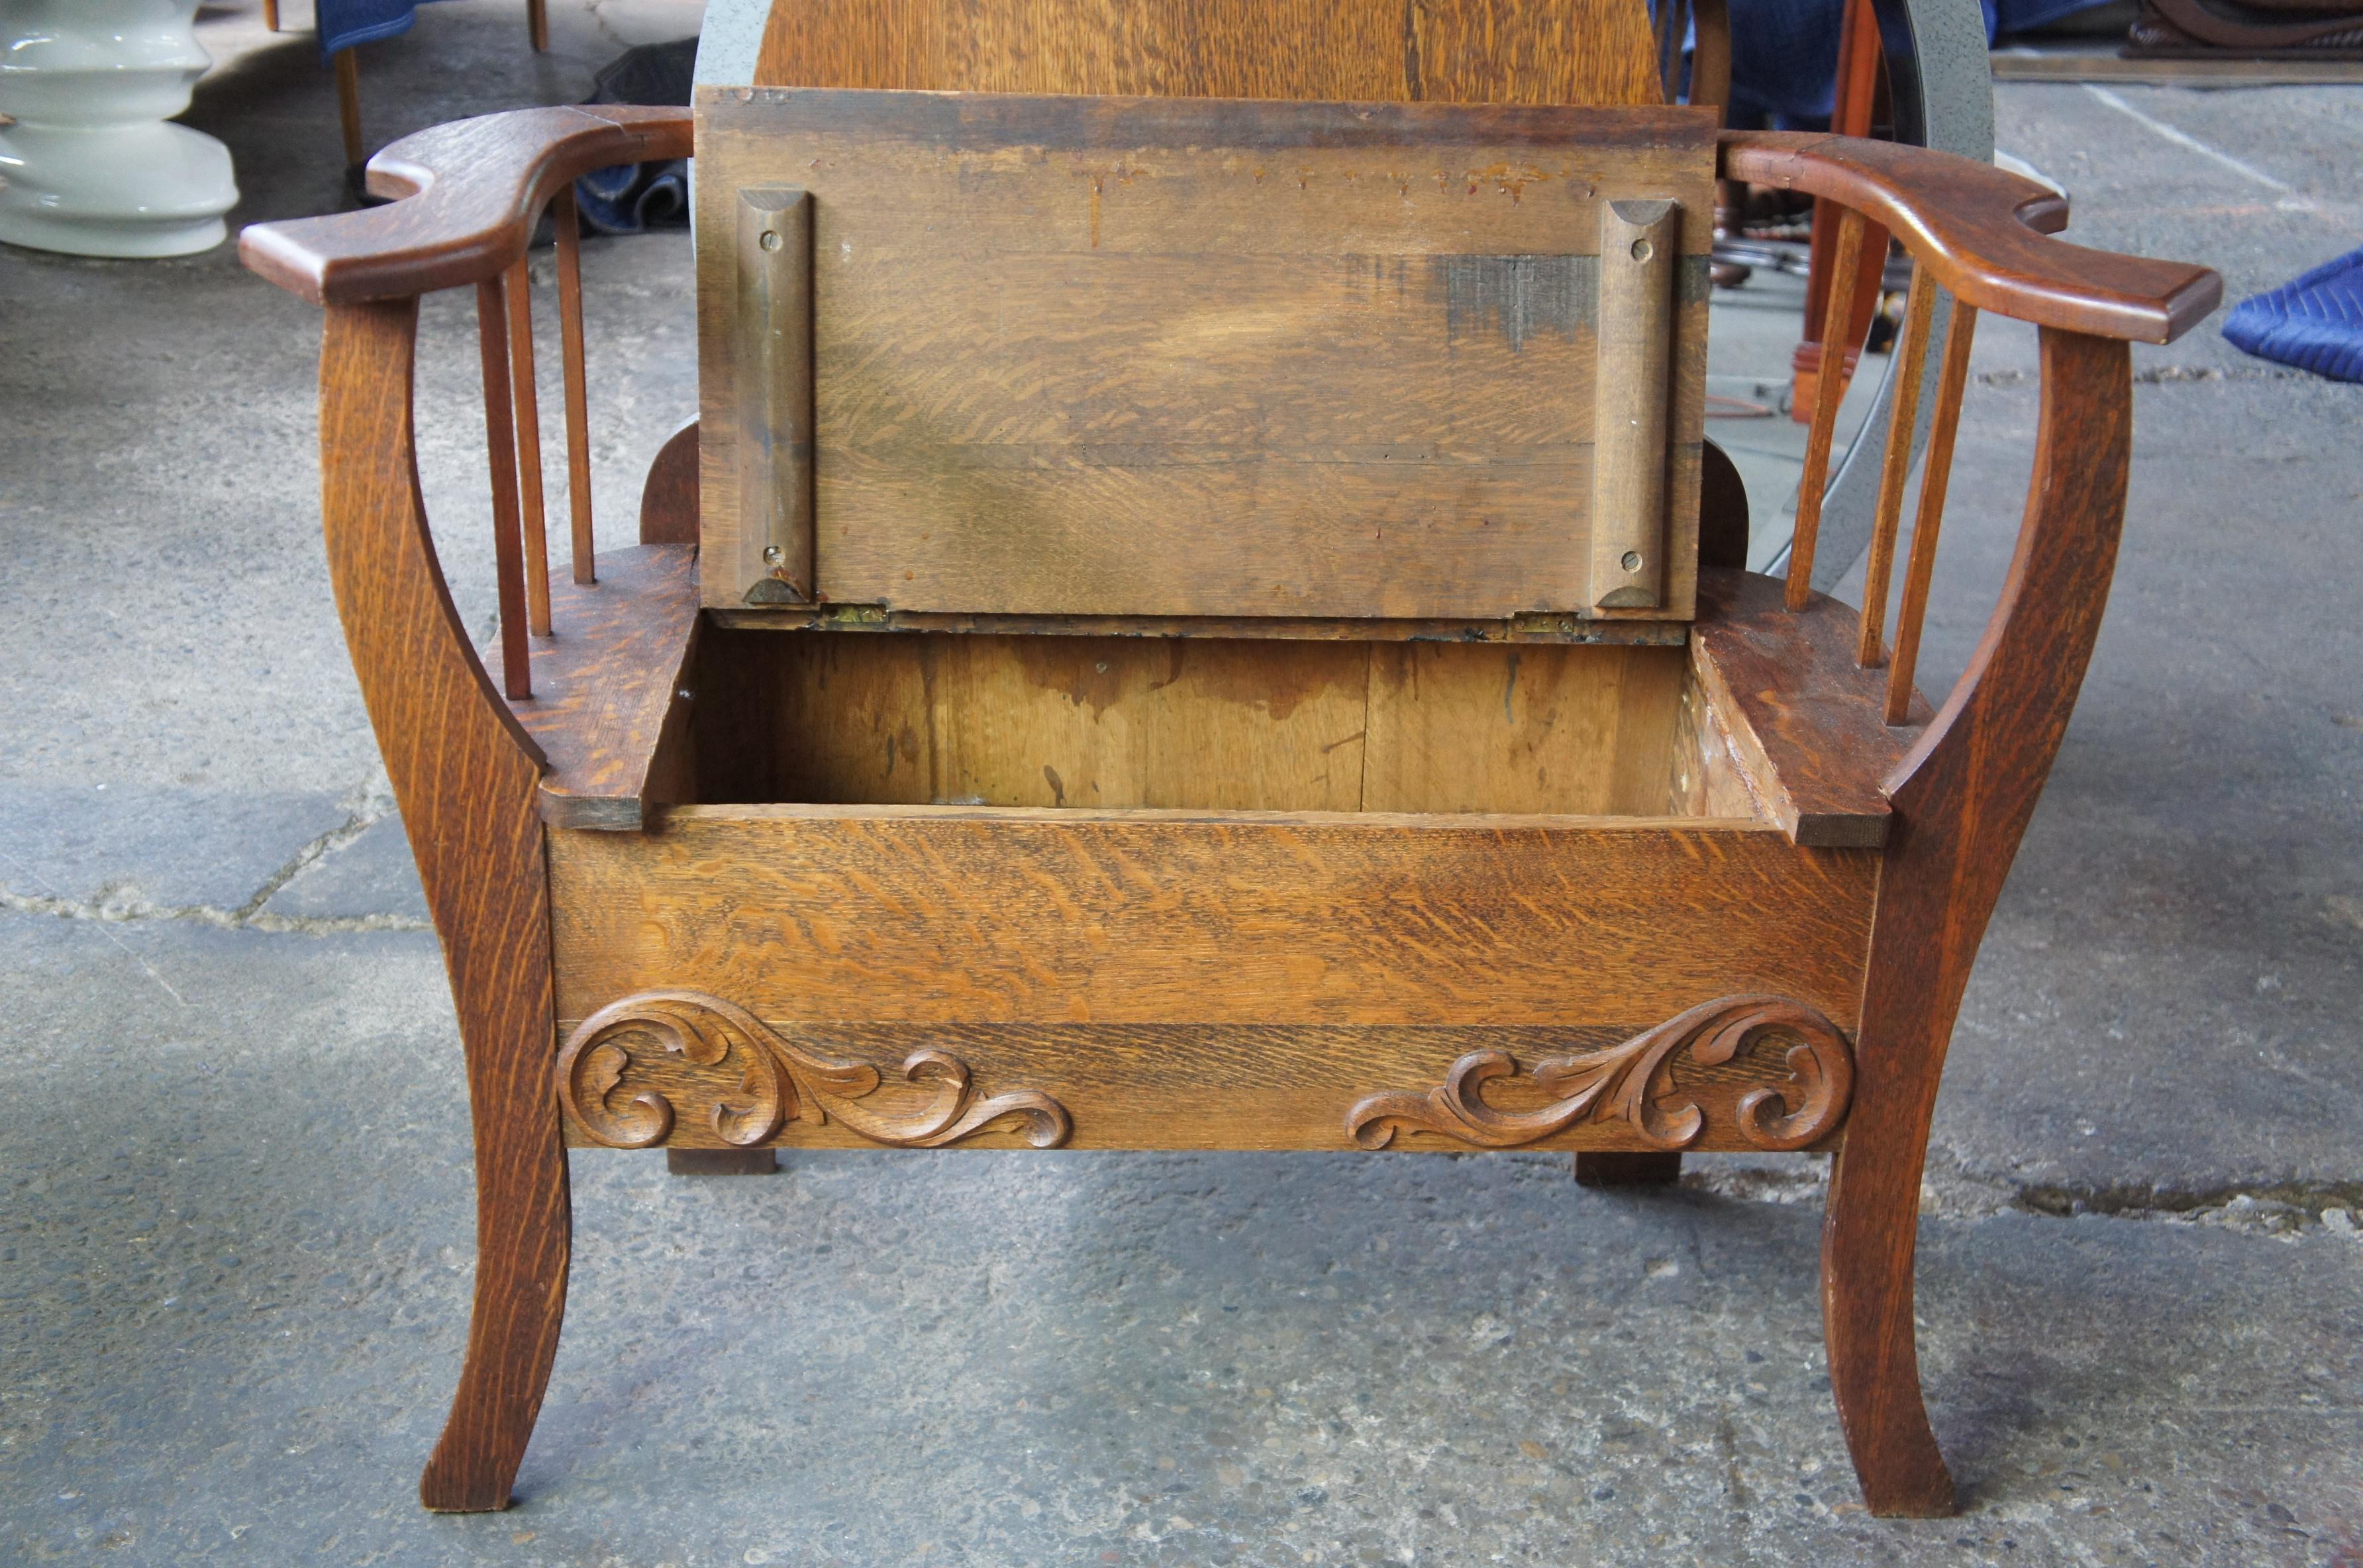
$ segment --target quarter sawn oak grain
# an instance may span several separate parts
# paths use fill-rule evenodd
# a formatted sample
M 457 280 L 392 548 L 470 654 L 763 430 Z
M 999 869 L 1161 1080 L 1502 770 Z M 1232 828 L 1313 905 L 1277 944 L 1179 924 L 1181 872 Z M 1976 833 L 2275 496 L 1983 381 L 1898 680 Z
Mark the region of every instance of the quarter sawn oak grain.
M 785 1043 L 833 1117 L 857 1118 L 881 1067 L 908 1075 L 896 1084 L 895 1143 L 995 1141 L 1022 1127 L 1035 1146 L 1330 1147 L 1381 1125 L 1419 1138 L 1519 1139 L 1548 1126 L 1581 1176 L 1612 1184 L 1673 1178 L 1664 1146 L 1684 1096 L 1765 1147 L 1817 1138 L 1838 1161 L 1824 1224 L 1825 1324 L 1835 1398 L 1874 1514 L 1941 1514 L 1956 1506 L 1917 1385 L 1913 1299 L 1914 1220 L 1930 1117 L 1953 1020 L 2000 889 L 2071 711 L 2104 603 L 2125 501 L 2130 369 L 2123 338 L 2167 340 L 2212 307 L 2213 274 L 2045 239 L 2065 204 L 1999 171 L 1914 149 L 1750 132 L 1723 141 L 1723 174 L 1798 186 L 1864 212 L 1969 307 L 2043 326 L 2042 424 L 2018 555 L 1969 672 L 1934 712 L 1880 712 L 1869 642 L 1840 606 L 1811 598 L 1793 613 L 1768 580 L 1709 574 L 1686 663 L 1665 624 L 1106 614 L 1032 616 L 808 607 L 741 631 L 727 616 L 693 642 L 694 425 L 669 443 L 643 505 L 643 539 L 613 581 L 552 595 L 554 640 L 533 651 L 542 690 L 502 701 L 454 615 L 424 518 L 410 411 L 416 294 L 474 284 L 492 307 L 484 358 L 505 393 L 501 276 L 521 258 L 536 215 L 567 179 L 596 165 L 689 152 L 689 119 L 673 110 L 540 110 L 440 127 L 381 154 L 372 180 L 392 206 L 249 230 L 249 263 L 329 310 L 322 361 L 323 501 L 330 575 L 361 685 L 411 835 L 458 1004 L 474 1125 L 480 1249 L 467 1358 L 421 1496 L 438 1508 L 504 1507 L 545 1387 L 564 1303 L 570 1225 L 562 1137 L 620 1113 L 588 1057 L 635 1008 L 694 998 Z M 763 81 L 1026 92 L 1580 101 L 1644 105 L 1653 99 L 1641 6 L 1544 10 L 1525 0 L 824 0 L 779 8 L 763 45 Z M 1007 797 L 1048 790 L 1049 805 L 988 807 L 769 803 L 795 777 L 780 712 L 751 704 L 723 676 L 806 638 L 983 647 L 1033 638 L 1054 679 L 986 654 L 971 723 L 988 763 L 957 776 Z M 1622 815 L 1578 816 L 1204 809 L 1244 775 L 1255 791 L 1305 790 L 1301 756 L 1171 764 L 1122 736 L 1125 679 L 1104 688 L 1093 644 L 1193 638 L 1194 679 L 1158 700 L 1286 723 L 1280 709 L 1329 701 L 1359 668 L 1357 802 L 1565 807 L 1572 778 Z M 1094 810 L 1028 766 L 1051 743 L 1091 745 L 1198 809 Z M 1567 1064 L 1692 1042 L 1670 1093 L 1573 1116 Z M 747 1130 L 743 1079 L 714 1080 L 704 1053 L 647 1059 L 704 1120 L 671 1130 L 682 1153 Z M 1737 1048 L 1699 1020 L 1784 1016 L 1810 1026 L 1823 1048 L 1814 1070 Z M 854 720 L 891 717 L 891 680 L 816 685 L 812 701 Z M 1233 105 L 1224 112 L 1251 143 L 1259 115 L 1284 146 L 1336 105 Z M 560 1025 L 584 1025 L 577 1114 L 558 1104 Z M 572 809 L 637 830 L 584 832 L 539 820 Z M 1248 632 L 1300 642 L 1285 656 L 1238 652 Z M 512 513 L 505 599 L 523 600 Z M 849 794 L 895 782 L 846 762 Z

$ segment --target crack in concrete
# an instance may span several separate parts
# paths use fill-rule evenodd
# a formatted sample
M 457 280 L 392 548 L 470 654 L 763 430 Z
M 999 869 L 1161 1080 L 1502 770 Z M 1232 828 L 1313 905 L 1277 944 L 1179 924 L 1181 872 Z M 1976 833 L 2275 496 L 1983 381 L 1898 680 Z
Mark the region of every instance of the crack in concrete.
M 2313 379 L 2310 372 L 2290 368 L 2263 366 L 2161 365 L 2137 369 L 2130 379 L 2138 384 L 2225 381 L 2278 381 Z M 2039 381 L 2039 372 L 2022 369 L 2008 369 L 1982 372 L 1974 378 L 1981 386 L 2003 387 L 2033 384 Z
M 2355 1212 L 2363 1209 L 2363 1181 L 2318 1181 L 2226 1185 L 2191 1192 L 2120 1185 L 2080 1188 L 2046 1183 L 2014 1189 L 2014 1205 L 2027 1212 L 2060 1217 L 2097 1215 L 2118 1218 L 2179 1220 L 2230 1217 L 2252 1220 L 2260 1228 L 2274 1229 L 2278 1220 L 2291 1218 L 2315 1219 L 2335 1230 L 2352 1231 Z M 2344 1224 L 2327 1218 L 2334 1213 L 2346 1217 Z
M 153 921 L 182 921 L 229 929 L 245 929 L 278 933 L 330 934 L 362 932 L 432 930 L 431 922 L 410 916 L 392 914 L 356 916 L 290 916 L 203 905 L 161 906 L 144 899 L 81 900 L 22 894 L 0 888 L 0 908 L 16 913 L 116 924 Z
M 2081 1187 L 2050 1182 L 2016 1186 L 1949 1168 L 1941 1154 L 1933 1154 L 1922 1185 L 1920 1213 L 1936 1219 L 1977 1220 L 2014 1213 L 2056 1219 L 2092 1217 L 2179 1224 L 2205 1224 L 2284 1239 L 2317 1229 L 2363 1242 L 2363 1180 L 2228 1183 L 2205 1189 L 2176 1190 L 2129 1184 Z M 1782 1167 L 1700 1165 L 1683 1173 L 1683 1187 L 1740 1201 L 1793 1204 L 1825 1202 L 1832 1162 L 1818 1159 Z
M 26 894 L 0 886 L 0 907 L 12 912 L 114 924 L 147 921 L 176 921 L 269 933 L 325 935 L 363 932 L 432 930 L 431 922 L 412 916 L 388 913 L 356 916 L 294 916 L 265 912 L 264 906 L 304 870 L 356 841 L 363 833 L 394 812 L 390 786 L 382 774 L 348 796 L 356 801 L 345 822 L 303 845 L 238 907 L 159 904 L 138 894 L 136 882 L 126 879 L 103 885 L 96 899 L 76 900 L 60 896 Z

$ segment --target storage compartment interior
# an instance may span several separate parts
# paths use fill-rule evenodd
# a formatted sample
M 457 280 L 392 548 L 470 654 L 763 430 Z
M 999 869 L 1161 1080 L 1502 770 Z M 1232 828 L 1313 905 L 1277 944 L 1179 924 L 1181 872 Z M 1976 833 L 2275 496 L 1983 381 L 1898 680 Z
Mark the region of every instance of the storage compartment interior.
M 708 625 L 697 656 L 694 799 L 704 803 L 919 804 L 1026 807 L 1756 817 L 1763 815 L 1682 647 L 1601 645 L 1278 640 L 733 629 Z

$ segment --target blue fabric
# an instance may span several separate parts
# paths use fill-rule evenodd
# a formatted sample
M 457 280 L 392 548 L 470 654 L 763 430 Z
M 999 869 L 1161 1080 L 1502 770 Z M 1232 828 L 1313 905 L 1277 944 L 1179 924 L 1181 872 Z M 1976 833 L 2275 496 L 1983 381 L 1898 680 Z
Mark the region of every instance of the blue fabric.
M 2286 284 L 2242 302 L 2226 317 L 2222 327 L 2224 337 L 2248 354 L 2300 368 L 2329 379 L 2363 383 L 2363 249 L 2358 249 L 2307 272 Z
M 1846 0 L 1730 0 L 1728 14 L 1732 35 L 1732 99 L 1728 119 L 1734 127 L 1825 130 L 1833 111 L 1838 40 Z M 2102 0 L 1980 0 L 1989 41 L 2002 34 L 2041 27 Z
M 593 171 L 576 180 L 578 210 L 585 227 L 594 232 L 609 235 L 637 234 L 652 227 L 677 227 L 688 225 L 689 188 L 686 160 L 672 160 L 614 166 Z M 590 103 L 686 106 L 691 99 L 698 39 L 691 39 L 635 47 L 604 68 L 595 78 Z
M 1730 119 L 1735 126 L 1793 129 L 1826 129 L 1833 110 L 1839 31 L 1846 0 L 1732 0 L 1728 7 L 1732 65 Z
M 352 46 L 399 35 L 409 30 L 415 21 L 415 7 L 426 0 L 316 0 L 316 32 L 323 61 Z
M 613 166 L 592 171 L 576 180 L 578 213 L 586 230 L 607 235 L 638 234 L 652 227 L 681 227 L 688 224 L 688 187 L 686 160 L 676 160 Z

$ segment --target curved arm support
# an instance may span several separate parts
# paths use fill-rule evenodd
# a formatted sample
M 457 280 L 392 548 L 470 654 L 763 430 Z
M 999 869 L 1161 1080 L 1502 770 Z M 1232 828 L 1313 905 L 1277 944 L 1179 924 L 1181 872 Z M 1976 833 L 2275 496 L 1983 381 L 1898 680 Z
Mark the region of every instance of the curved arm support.
M 329 570 L 349 650 L 442 944 L 466 1057 L 476 1153 L 479 1254 L 469 1347 L 450 1419 L 421 1485 L 430 1508 L 476 1510 L 505 1507 L 554 1358 L 568 1265 L 570 1210 L 552 1072 L 556 1041 L 548 893 L 537 799 L 540 756 L 487 679 L 453 608 L 432 547 L 416 480 L 411 407 L 417 302 L 331 306 L 322 356 L 321 435 L 325 533 Z
M 250 269 L 314 304 L 335 304 L 403 297 L 495 278 L 524 255 L 541 208 L 565 183 L 595 168 L 692 156 L 692 117 L 685 108 L 583 105 L 501 113 L 438 126 L 397 141 L 374 155 L 368 167 L 368 188 L 392 204 L 349 213 L 250 226 L 240 236 L 240 258 Z
M 1886 780 L 1892 813 L 1868 965 L 1847 1139 L 1836 1165 L 1824 1229 L 1825 1318 L 1833 1385 L 1847 1441 L 1874 1514 L 1950 1514 L 1955 1496 L 1921 1401 L 1914 1330 L 1914 1230 L 1927 1133 L 1956 1015 L 1989 920 L 2069 721 L 2102 621 L 2123 522 L 2131 438 L 2130 353 L 2124 343 L 2047 328 L 2042 335 L 2042 402 L 2037 449 L 2025 521 L 1999 603 L 1968 670 L 1934 722 Z
M 1981 310 L 2079 334 L 2157 343 L 2169 342 L 2210 313 L 2221 300 L 2221 279 L 2207 268 L 2090 249 L 2047 237 L 2067 225 L 2067 202 L 2043 187 L 1990 165 L 1925 149 L 1812 133 L 1725 132 L 1721 140 L 1721 177 L 1824 195 L 1861 212 L 1893 233 L 1947 291 Z

